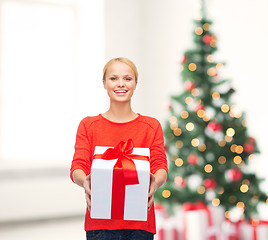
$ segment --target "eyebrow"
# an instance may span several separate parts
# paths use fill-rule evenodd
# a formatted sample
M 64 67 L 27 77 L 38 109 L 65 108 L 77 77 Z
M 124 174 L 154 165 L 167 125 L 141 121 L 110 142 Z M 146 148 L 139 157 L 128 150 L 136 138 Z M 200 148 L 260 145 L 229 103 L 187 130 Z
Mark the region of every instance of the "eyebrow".
M 134 75 L 130 74 L 125 74 L 127 75 L 123 75 L 123 77 L 134 77 Z M 108 76 L 112 77 L 110 76 L 116 76 L 116 77 L 120 76 L 116 74 L 112 74 Z

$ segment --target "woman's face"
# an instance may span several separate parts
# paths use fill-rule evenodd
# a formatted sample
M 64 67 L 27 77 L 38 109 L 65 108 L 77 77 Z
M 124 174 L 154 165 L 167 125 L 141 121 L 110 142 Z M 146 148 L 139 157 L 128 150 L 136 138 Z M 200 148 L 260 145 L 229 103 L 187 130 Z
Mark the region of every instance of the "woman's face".
M 120 102 L 129 102 L 136 88 L 136 83 L 134 71 L 126 64 L 118 61 L 116 61 L 109 66 L 107 70 L 105 79 L 103 80 L 104 88 L 106 89 L 111 101 Z

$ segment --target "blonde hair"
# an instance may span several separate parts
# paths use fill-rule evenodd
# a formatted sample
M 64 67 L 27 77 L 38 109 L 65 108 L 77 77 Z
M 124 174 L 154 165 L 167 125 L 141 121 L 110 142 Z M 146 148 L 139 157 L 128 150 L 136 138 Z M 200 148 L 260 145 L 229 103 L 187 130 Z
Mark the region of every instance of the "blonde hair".
M 136 83 L 138 79 L 138 72 L 136 67 L 134 63 L 130 60 L 126 58 L 122 57 L 117 57 L 119 58 L 114 58 L 108 61 L 105 65 L 103 69 L 103 81 L 105 81 L 105 77 L 106 77 L 107 70 L 113 63 L 117 62 L 121 62 L 126 64 L 133 70 L 135 78 Z

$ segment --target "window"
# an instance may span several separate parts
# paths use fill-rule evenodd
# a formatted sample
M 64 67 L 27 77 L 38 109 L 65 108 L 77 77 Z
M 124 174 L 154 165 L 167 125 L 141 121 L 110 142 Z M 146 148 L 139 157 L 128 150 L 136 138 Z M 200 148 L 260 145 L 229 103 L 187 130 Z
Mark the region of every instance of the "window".
M 0 8 L 1 13 L 0 18 L 0 98 L 0 169 L 28 167 L 69 165 L 73 154 L 73 149 L 77 127 L 80 120 L 87 115 L 96 114 L 103 108 L 103 94 L 101 78 L 101 71 L 103 63 L 102 1 L 79 0 L 75 1 L 36 1 L 19 0 L 15 1 L 1 1 Z

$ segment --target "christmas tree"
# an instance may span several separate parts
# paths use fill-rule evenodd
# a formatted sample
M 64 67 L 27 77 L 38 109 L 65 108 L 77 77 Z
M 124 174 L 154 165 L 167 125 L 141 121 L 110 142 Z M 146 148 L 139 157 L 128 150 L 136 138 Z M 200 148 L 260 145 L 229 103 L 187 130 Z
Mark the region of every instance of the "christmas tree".
M 248 168 L 249 161 L 254 161 L 254 155 L 259 152 L 255 139 L 248 134 L 244 113 L 238 110 L 237 106 L 232 103 L 231 97 L 235 92 L 229 80 L 221 79 L 219 71 L 225 64 L 215 61 L 215 53 L 217 49 L 217 38 L 211 30 L 212 22 L 206 18 L 204 1 L 202 3 L 202 18 L 194 21 L 195 25 L 193 34 L 195 47 L 185 52 L 181 64 L 181 76 L 185 89 L 181 94 L 171 97 L 170 110 L 170 116 L 164 127 L 164 134 L 166 142 L 166 148 L 169 164 L 169 177 L 167 183 L 156 192 L 156 200 L 170 206 L 187 202 L 195 202 L 201 200 L 208 204 L 224 206 L 226 218 L 232 208 L 238 207 L 247 219 L 255 216 L 257 209 L 257 203 L 267 201 L 267 196 L 260 188 L 260 179 Z

